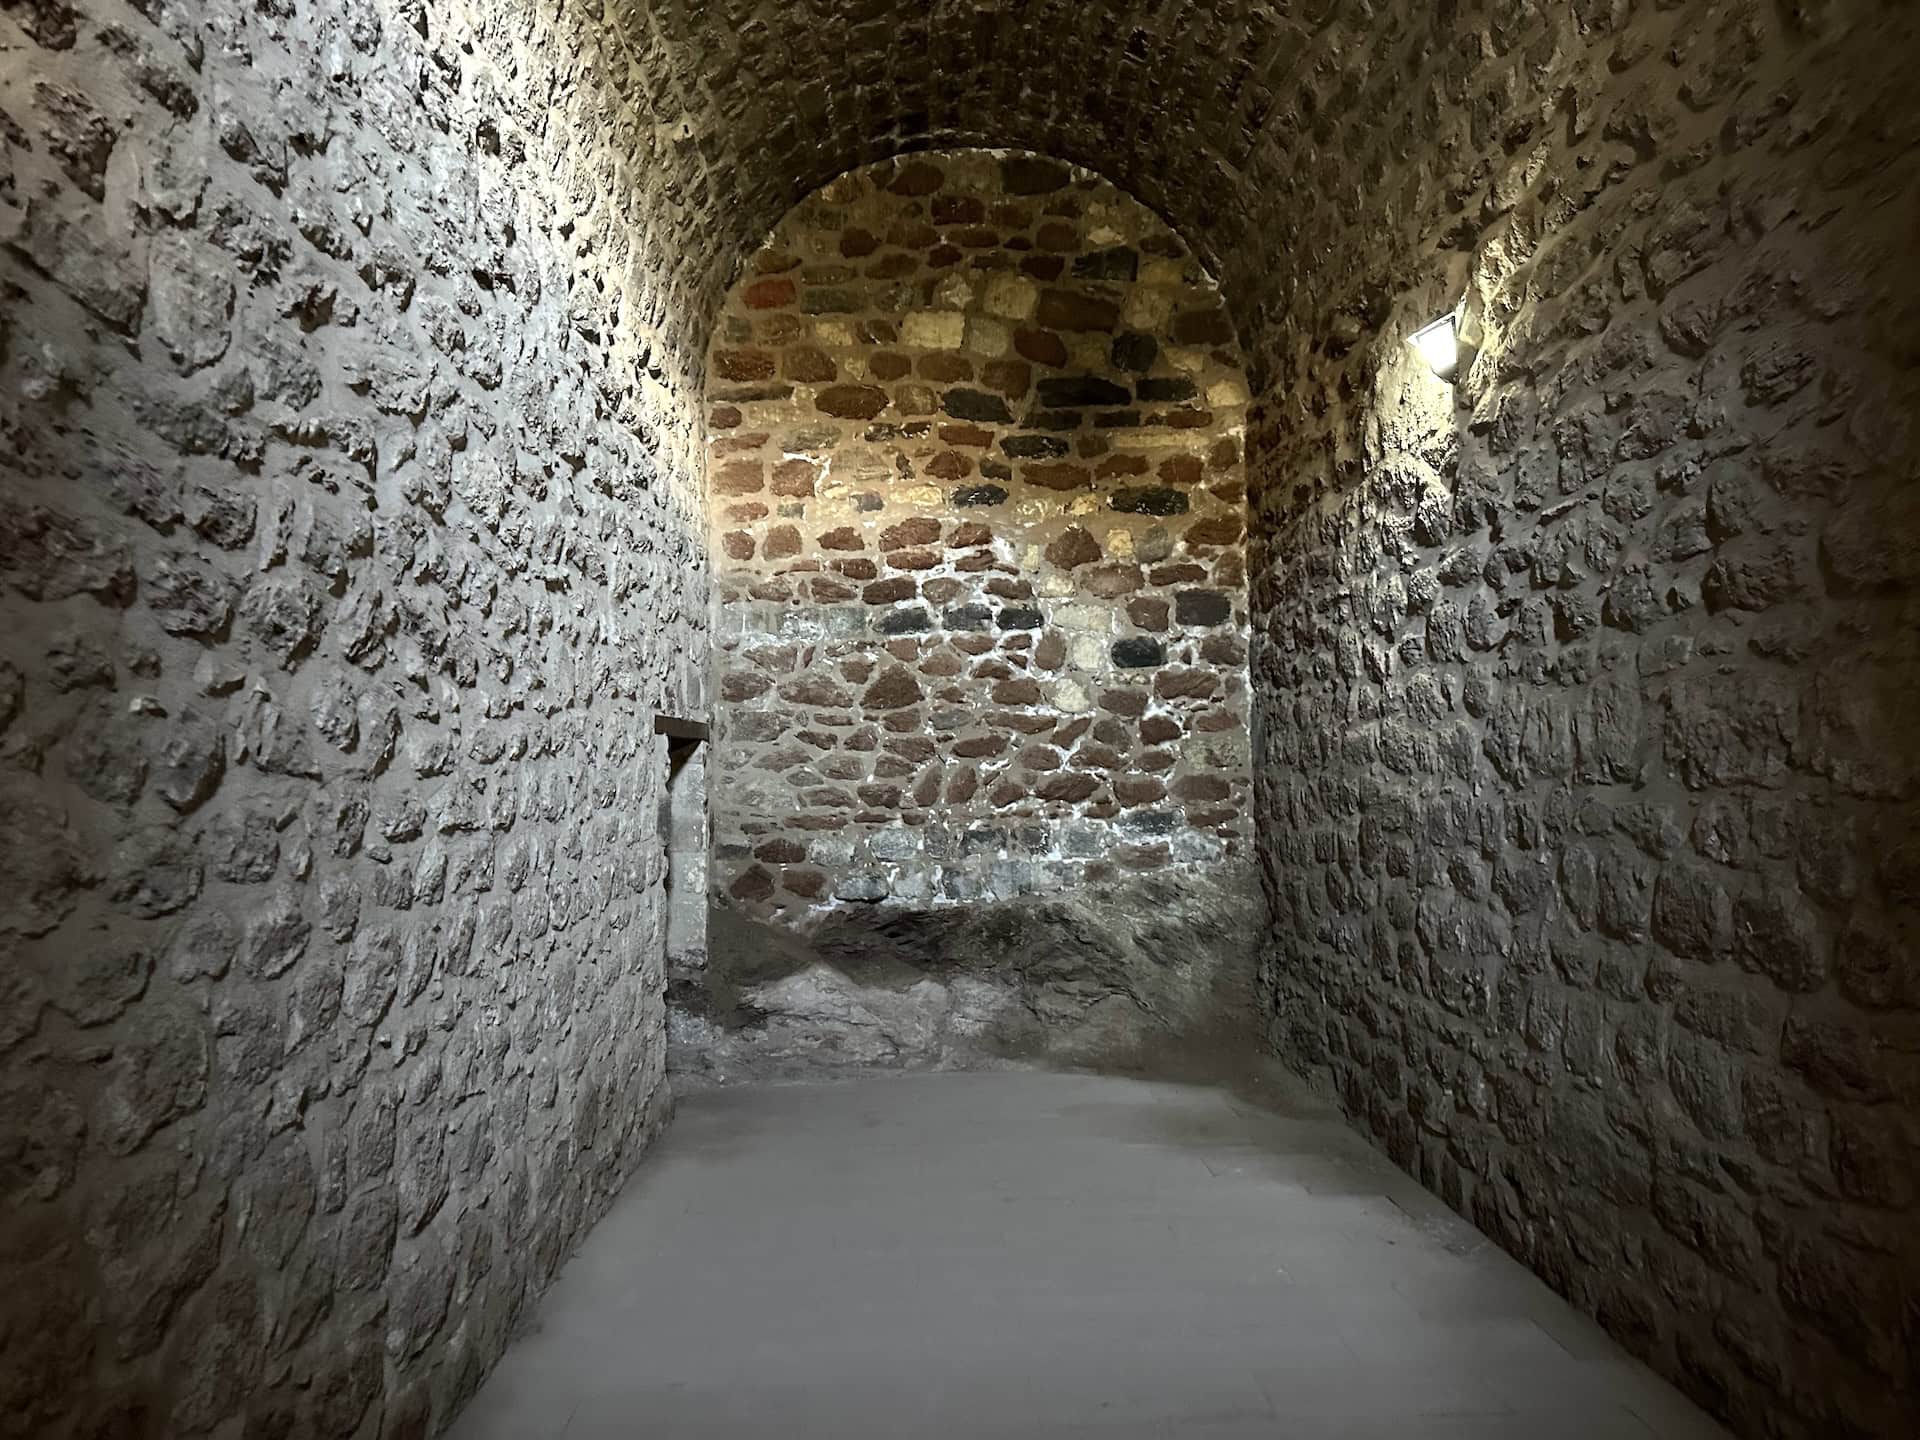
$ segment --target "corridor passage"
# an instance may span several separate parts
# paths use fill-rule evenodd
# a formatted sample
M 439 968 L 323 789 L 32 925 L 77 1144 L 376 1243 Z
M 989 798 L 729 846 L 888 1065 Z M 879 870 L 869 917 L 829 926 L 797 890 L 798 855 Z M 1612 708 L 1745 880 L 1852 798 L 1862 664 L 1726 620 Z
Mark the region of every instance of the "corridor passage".
M 455 1440 L 598 1440 L 602 1437 L 919 1437 L 1046 1436 L 1476 1440 L 1688 1440 L 1725 1433 L 1326 1112 L 1305 1099 L 1247 1101 L 1221 1089 L 1056 1073 L 929 1074 L 699 1093 L 683 1099 L 674 1126 L 569 1264 L 451 1433 Z

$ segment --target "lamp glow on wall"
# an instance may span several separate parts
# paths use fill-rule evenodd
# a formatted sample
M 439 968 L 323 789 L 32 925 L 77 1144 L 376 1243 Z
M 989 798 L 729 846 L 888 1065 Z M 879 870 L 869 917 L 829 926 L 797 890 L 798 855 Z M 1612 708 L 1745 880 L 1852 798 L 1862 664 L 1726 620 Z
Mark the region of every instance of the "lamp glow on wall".
M 1471 365 L 1478 348 L 1465 332 L 1461 311 L 1456 310 L 1416 330 L 1409 338 L 1409 342 L 1437 377 L 1445 382 L 1453 382 L 1462 369 Z

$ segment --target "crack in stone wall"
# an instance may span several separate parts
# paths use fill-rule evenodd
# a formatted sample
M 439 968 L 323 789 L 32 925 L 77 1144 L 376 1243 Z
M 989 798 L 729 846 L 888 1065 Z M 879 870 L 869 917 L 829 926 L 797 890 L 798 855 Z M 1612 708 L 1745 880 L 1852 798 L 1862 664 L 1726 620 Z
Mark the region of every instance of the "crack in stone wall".
M 441 1428 L 505 1346 L 514 1321 L 614 1193 L 665 1113 L 659 750 L 650 711 L 701 709 L 707 601 L 691 318 L 664 325 L 646 279 L 650 196 L 627 182 L 622 110 L 600 82 L 599 29 L 569 12 L 434 4 L 25 3 L 0 15 L 0 428 L 0 1234 L 0 1434 L 420 1437 Z

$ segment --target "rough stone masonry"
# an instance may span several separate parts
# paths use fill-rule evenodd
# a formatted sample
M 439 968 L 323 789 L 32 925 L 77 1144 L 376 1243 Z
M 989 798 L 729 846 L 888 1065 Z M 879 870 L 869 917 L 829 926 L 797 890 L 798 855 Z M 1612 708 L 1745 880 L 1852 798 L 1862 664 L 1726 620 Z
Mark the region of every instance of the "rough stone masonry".
M 625 1177 L 664 1111 L 657 711 L 700 708 L 707 594 L 687 377 L 658 367 L 630 273 L 639 197 L 618 185 L 588 29 L 550 15 L 502 29 L 453 6 L 32 3 L 0 17 L 0 1067 L 0 1430 L 9 1436 L 425 1436 L 444 1423 L 504 1346 L 514 1320 Z
M 0 1425 L 31 1434 L 412 1435 L 440 1426 L 501 1345 L 511 1316 L 635 1157 L 657 1064 L 655 757 L 647 713 L 704 699 L 703 358 L 739 268 L 794 205 L 846 172 L 921 150 L 1002 146 L 1088 167 L 1163 218 L 1218 288 L 1246 362 L 1253 845 L 1271 909 L 1264 974 L 1270 1037 L 1407 1166 L 1744 1435 L 1880 1438 L 1914 1430 L 1920 1081 L 1915 685 L 1920 183 L 1920 11 L 1896 0 L 1030 0 L 619 0 L 334 0 L 9 0 L 0 10 L 1 523 L 0 852 Z M 1404 335 L 1464 299 L 1486 345 L 1453 392 L 1418 368 Z

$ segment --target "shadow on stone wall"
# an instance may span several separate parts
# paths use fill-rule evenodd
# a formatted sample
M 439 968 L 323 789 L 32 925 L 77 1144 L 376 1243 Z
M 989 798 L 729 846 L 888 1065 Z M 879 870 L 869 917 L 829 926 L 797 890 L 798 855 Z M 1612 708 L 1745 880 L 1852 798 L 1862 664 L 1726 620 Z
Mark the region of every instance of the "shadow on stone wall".
M 728 909 L 711 911 L 706 964 L 681 966 L 669 978 L 669 1067 L 678 1086 L 819 1078 L 848 1069 L 938 1070 L 1050 1065 L 1141 1073 L 1188 1073 L 1198 1057 L 1251 1054 L 1256 1044 L 1251 986 L 1262 912 L 1255 876 L 1238 869 L 1200 882 L 1147 877 L 1065 894 L 933 910 L 881 904 L 836 908 L 803 934 L 768 926 Z

